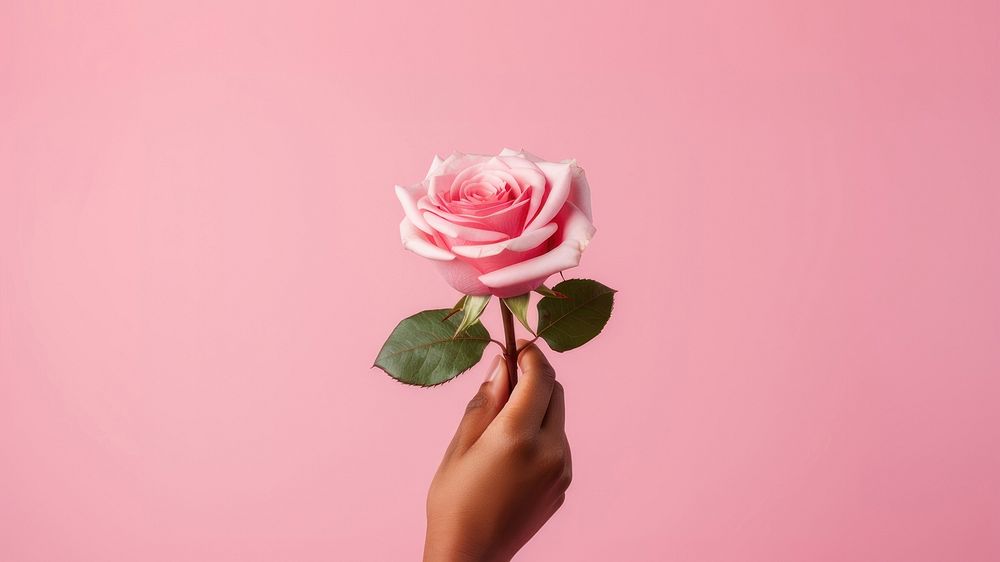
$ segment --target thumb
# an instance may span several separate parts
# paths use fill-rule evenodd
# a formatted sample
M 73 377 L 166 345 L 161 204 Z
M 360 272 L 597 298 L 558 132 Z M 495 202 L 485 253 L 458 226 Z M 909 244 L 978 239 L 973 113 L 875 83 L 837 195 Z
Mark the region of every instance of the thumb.
M 478 392 L 470 401 L 449 448 L 448 455 L 455 452 L 462 453 L 472 446 L 497 415 L 506 403 L 509 393 L 508 388 L 509 384 L 505 364 L 501 356 L 497 356 L 491 362 L 487 372 L 487 379 L 479 388 Z

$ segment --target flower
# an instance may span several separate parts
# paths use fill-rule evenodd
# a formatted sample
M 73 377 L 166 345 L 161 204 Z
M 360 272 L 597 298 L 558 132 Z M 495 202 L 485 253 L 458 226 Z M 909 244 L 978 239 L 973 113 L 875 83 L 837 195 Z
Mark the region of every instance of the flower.
M 401 241 L 407 250 L 434 261 L 447 282 L 459 292 L 470 295 L 516 296 L 538 288 L 550 275 L 578 265 L 583 251 L 594 234 L 589 187 L 583 170 L 572 160 L 549 162 L 523 151 L 505 149 L 496 156 L 455 153 L 443 160 L 435 156 L 425 180 L 410 187 L 396 186 L 395 190 L 405 214 L 400 226 Z

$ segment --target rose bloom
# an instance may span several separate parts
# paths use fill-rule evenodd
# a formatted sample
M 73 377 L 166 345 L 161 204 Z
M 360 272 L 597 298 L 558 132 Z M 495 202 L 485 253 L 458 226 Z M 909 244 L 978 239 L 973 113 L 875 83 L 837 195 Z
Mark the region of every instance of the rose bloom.
M 573 160 L 558 162 L 545 161 L 527 152 L 505 149 L 497 156 L 455 153 L 443 160 L 436 156 L 424 181 L 410 187 L 396 186 L 395 190 L 405 213 L 400 229 L 403 246 L 414 253 L 434 261 L 448 283 L 463 294 L 508 297 L 526 293 L 540 286 L 550 275 L 578 265 L 582 253 L 594 234 L 589 187 L 583 171 Z

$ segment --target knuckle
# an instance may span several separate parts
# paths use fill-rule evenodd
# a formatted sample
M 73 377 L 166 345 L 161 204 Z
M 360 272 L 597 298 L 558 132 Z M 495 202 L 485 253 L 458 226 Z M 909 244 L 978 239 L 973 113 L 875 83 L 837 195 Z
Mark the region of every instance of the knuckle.
M 554 381 L 553 386 L 553 394 L 563 397 L 565 394 L 564 386 L 558 381 Z
M 571 457 L 567 443 L 563 441 L 550 444 L 545 447 L 545 454 L 543 470 L 550 480 L 557 483 L 560 487 L 564 485 L 568 488 L 569 482 L 563 482 L 566 478 L 571 477 Z
M 556 376 L 556 373 L 553 367 L 547 361 L 542 361 L 538 362 L 533 362 L 525 366 L 524 371 L 524 376 L 533 376 L 543 380 L 554 380 Z
M 555 370 L 550 364 L 546 363 L 542 363 L 536 367 L 536 372 L 538 375 L 540 377 L 547 380 L 554 380 L 556 376 Z
M 555 510 L 557 510 L 561 508 L 561 507 L 565 502 L 566 497 L 565 494 L 561 494 L 557 499 L 555 503 Z
M 515 435 L 512 441 L 516 449 L 526 456 L 535 456 L 539 451 L 539 444 L 537 438 L 530 434 L 524 432 Z
M 541 467 L 544 472 L 551 480 L 556 481 L 565 473 L 567 464 L 567 456 L 564 450 L 560 447 L 549 447 L 546 451 Z
M 565 492 L 570 486 L 572 482 L 572 471 L 567 469 L 562 472 L 559 476 L 556 481 L 556 486 L 561 492 Z
M 466 408 L 466 414 L 481 408 L 485 408 L 489 403 L 489 397 L 483 388 L 468 402 Z
M 505 439 L 511 451 L 524 458 L 530 457 L 536 454 L 539 450 L 537 436 L 531 433 L 515 427 L 507 426 L 504 431 Z

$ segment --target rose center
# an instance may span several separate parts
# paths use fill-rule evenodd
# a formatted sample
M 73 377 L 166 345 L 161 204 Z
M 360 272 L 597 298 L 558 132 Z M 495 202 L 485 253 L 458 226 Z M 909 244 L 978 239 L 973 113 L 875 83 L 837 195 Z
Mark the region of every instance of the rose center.
M 516 197 L 517 193 L 505 179 L 497 175 L 486 172 L 480 172 L 462 181 L 457 192 L 458 198 L 461 202 L 475 206 L 500 203 L 510 201 Z

